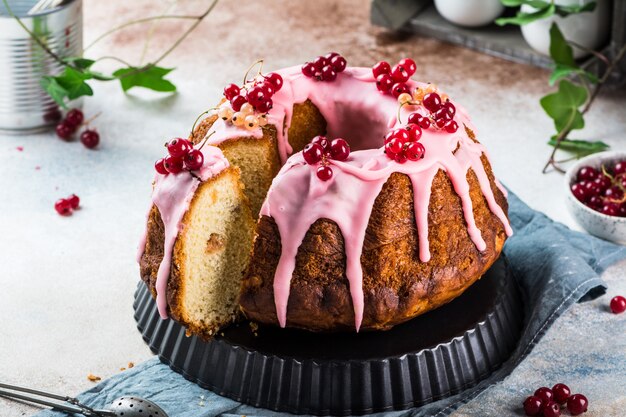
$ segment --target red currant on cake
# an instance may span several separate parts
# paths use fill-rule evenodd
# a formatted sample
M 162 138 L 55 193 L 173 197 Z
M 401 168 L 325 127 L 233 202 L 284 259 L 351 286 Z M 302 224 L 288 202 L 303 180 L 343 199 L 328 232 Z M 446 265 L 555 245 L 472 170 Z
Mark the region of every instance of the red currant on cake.
M 584 395 L 580 394 L 571 395 L 567 401 L 567 408 L 571 414 L 575 416 L 583 413 L 587 411 L 588 407 L 588 400 Z
M 186 139 L 182 138 L 176 138 L 167 143 L 166 145 L 168 152 L 172 157 L 181 158 L 185 156 L 190 150 L 192 146 L 190 142 Z
M 432 92 L 434 93 L 429 93 L 425 95 L 423 99 L 423 103 L 424 107 L 432 113 L 433 113 L 440 109 L 442 104 L 441 101 L 439 94 Z
M 164 162 L 164 158 L 161 158 L 155 162 L 155 168 L 156 172 L 163 175 L 167 175 L 169 172 L 166 168 Z
M 332 170 L 329 166 L 325 165 L 320 165 L 322 166 L 319 166 L 316 172 L 318 178 L 323 181 L 327 181 L 331 179 L 333 175 L 333 171 Z
M 230 83 L 232 84 L 230 84 L 224 88 L 224 92 L 223 93 L 225 98 L 230 101 L 231 100 L 236 96 L 240 94 L 240 89 L 238 85 Z
M 266 82 L 269 82 L 274 88 L 274 92 L 277 92 L 282 88 L 283 84 L 283 79 L 281 75 L 277 73 L 270 73 L 265 76 L 265 78 Z
M 164 166 L 168 173 L 176 174 L 181 172 L 184 167 L 184 162 L 182 157 L 174 157 L 171 155 L 169 155 L 164 158 Z
M 337 75 L 345 70 L 348 62 L 339 54 L 335 52 L 331 52 L 325 56 L 319 56 L 311 62 L 306 62 L 301 68 L 302 74 L 309 78 L 313 78 L 319 81 L 324 81 L 328 82 L 333 81 L 337 78 Z
M 204 157 L 202 152 L 198 149 L 192 149 L 185 155 L 183 160 L 185 169 L 192 171 L 199 170 L 202 166 L 204 161 Z
M 611 311 L 615 314 L 620 314 L 626 311 L 626 298 L 622 296 L 616 296 L 610 300 L 610 307 Z
M 405 93 L 410 94 L 410 90 L 406 84 L 406 83 L 415 72 L 416 70 L 416 65 L 414 61 L 408 58 L 404 58 L 392 67 L 387 61 L 380 61 L 372 67 L 372 73 L 376 81 L 376 86 L 379 91 L 383 93 L 390 93 L 396 98 Z
M 350 152 L 350 148 L 348 143 L 344 139 L 340 138 L 335 138 L 330 144 L 330 155 L 332 159 L 340 161 L 345 161 L 349 156 Z
M 318 163 L 322 158 L 324 154 L 324 148 L 318 143 L 308 143 L 303 150 L 303 156 L 306 162 L 311 165 Z

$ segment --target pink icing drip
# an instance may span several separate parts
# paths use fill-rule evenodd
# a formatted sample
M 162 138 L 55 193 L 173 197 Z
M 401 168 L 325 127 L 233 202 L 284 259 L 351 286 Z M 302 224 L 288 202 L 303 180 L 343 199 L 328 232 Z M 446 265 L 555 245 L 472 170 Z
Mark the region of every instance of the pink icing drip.
M 168 317 L 167 310 L 167 284 L 170 276 L 173 248 L 177 237 L 182 227 L 182 220 L 189 207 L 195 192 L 200 183 L 220 173 L 230 165 L 218 147 L 206 145 L 202 148 L 204 163 L 199 171 L 194 171 L 195 177 L 188 172 L 184 171 L 178 174 L 156 175 L 152 197 L 152 201 L 159 211 L 164 225 L 164 256 L 159 266 L 155 288 L 157 295 L 157 305 L 160 316 L 164 319 Z M 145 249 L 146 236 L 145 232 L 141 240 L 139 259 Z

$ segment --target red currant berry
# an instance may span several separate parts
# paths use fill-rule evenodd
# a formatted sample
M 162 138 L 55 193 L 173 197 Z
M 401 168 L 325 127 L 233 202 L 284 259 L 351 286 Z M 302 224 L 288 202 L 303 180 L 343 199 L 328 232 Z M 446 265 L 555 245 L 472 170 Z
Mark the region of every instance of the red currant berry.
M 385 151 L 389 154 L 394 154 L 394 155 L 402 152 L 404 144 L 404 142 L 398 138 L 394 137 L 385 145 Z
M 340 138 L 335 138 L 330 144 L 330 150 L 331 158 L 338 161 L 345 161 L 348 157 L 350 153 L 350 147 L 348 143 L 344 139 Z
M 331 179 L 333 173 L 332 169 L 328 166 L 319 166 L 316 172 L 319 179 L 323 181 L 327 181 Z
M 236 96 L 239 95 L 240 91 L 239 85 L 238 87 L 237 85 L 232 83 L 225 87 L 223 92 L 224 96 L 227 100 L 230 100 Z
M 559 404 L 553 401 L 550 401 L 544 405 L 543 408 L 543 416 L 546 417 L 557 417 L 561 416 L 561 412 Z
M 380 61 L 372 67 L 372 71 L 375 78 L 376 78 L 377 80 L 380 75 L 386 74 L 390 75 L 391 69 L 391 67 L 389 63 L 385 61 Z
M 447 102 L 443 103 L 442 107 L 449 115 L 451 120 L 453 118 L 456 113 L 456 107 L 449 101 L 445 101 Z
M 337 78 L 337 74 L 331 65 L 327 65 L 323 67 L 323 68 L 320 75 L 322 81 L 333 81 Z
M 302 67 L 301 70 L 302 72 L 305 76 L 310 78 L 314 76 L 316 71 L 314 64 L 310 62 L 306 62 Z
M 416 71 L 416 64 L 412 59 L 408 58 L 404 58 L 399 61 L 398 65 L 402 66 L 407 72 L 410 78 Z
M 79 109 L 71 109 L 67 114 L 65 118 L 66 123 L 75 128 L 76 128 L 82 123 L 84 119 L 84 116 L 83 112 Z
M 165 167 L 164 162 L 164 158 L 161 158 L 155 162 L 155 169 L 159 174 L 166 175 L 169 173 Z
M 56 106 L 46 112 L 43 116 L 44 121 L 48 123 L 55 123 L 60 121 L 62 117 L 62 113 L 61 112 L 57 106 Z
M 601 209 L 600 212 L 603 214 L 610 216 L 617 216 L 619 212 L 619 207 L 617 204 L 613 203 L 605 203 Z
M 65 122 L 61 122 L 56 126 L 55 130 L 58 137 L 64 140 L 70 140 L 71 137 L 75 131 L 74 127 Z
M 271 84 L 274 88 L 274 92 L 277 92 L 282 88 L 283 84 L 283 79 L 281 75 L 277 73 L 271 72 L 273 73 L 270 73 L 265 76 L 265 80 Z
M 571 193 L 575 196 L 577 200 L 583 202 L 587 200 L 587 191 L 585 188 L 585 183 L 575 183 L 570 187 Z
M 423 144 L 416 142 L 411 142 L 406 145 L 404 152 L 407 158 L 412 161 L 416 161 L 424 157 L 425 151 Z
M 263 82 L 258 84 L 258 85 L 262 90 L 264 94 L 265 97 L 271 98 L 274 94 L 275 92 L 274 87 L 271 83 L 267 82 Z
M 96 148 L 99 143 L 100 138 L 98 132 L 91 129 L 87 129 L 81 133 L 80 138 L 81 143 L 88 149 L 92 149 Z
M 333 58 L 340 55 L 339 53 L 332 51 L 334 52 L 330 52 L 325 55 L 325 58 L 329 61 Z
M 271 98 L 267 98 L 266 100 L 262 102 L 255 106 L 256 110 L 257 110 L 262 113 L 266 113 L 273 108 L 273 101 Z
M 570 396 L 571 392 L 568 386 L 562 383 L 558 383 L 553 386 L 552 391 L 554 395 L 554 401 L 560 404 L 564 404 Z
M 524 412 L 528 416 L 537 416 L 542 410 L 542 400 L 535 396 L 528 396 L 523 403 Z
M 611 311 L 615 314 L 620 314 L 626 311 L 626 298 L 622 296 L 616 296 L 610 300 L 610 307 Z
M 599 192 L 603 192 L 604 191 L 611 186 L 611 182 L 610 178 L 604 175 L 601 175 L 592 181 L 598 186 Z
M 453 120 L 449 120 L 443 126 L 447 133 L 455 133 L 458 129 L 458 124 Z
M 588 180 L 586 181 L 593 180 L 598 177 L 599 173 L 597 170 L 592 167 L 588 166 L 585 166 L 580 169 L 577 174 L 577 180 L 579 181 Z
M 315 136 L 311 141 L 311 143 L 315 143 L 320 145 L 324 151 L 325 152 L 329 152 L 330 150 L 330 144 L 326 137 L 324 136 L 318 135 L 320 136 Z
M 618 161 L 615 165 L 613 170 L 615 176 L 620 175 L 626 173 L 626 161 Z
M 588 407 L 588 400 L 584 395 L 580 394 L 571 395 L 567 401 L 567 408 L 573 416 L 579 415 L 587 411 Z
M 619 200 L 623 198 L 624 192 L 617 186 L 612 186 L 604 191 L 604 196 L 611 199 L 615 200 Z
M 419 123 L 418 123 L 421 128 L 424 129 L 424 130 L 429 128 L 431 124 L 430 119 L 426 117 L 422 117 L 422 118 Z
M 176 157 L 169 155 L 164 158 L 164 166 L 168 173 L 176 174 L 182 171 L 184 166 L 183 157 Z
M 247 102 L 246 98 L 241 95 L 237 95 L 230 100 L 230 101 L 232 109 L 236 112 L 240 110 L 243 105 Z
M 421 114 L 417 113 L 413 113 L 409 115 L 408 119 L 408 123 L 411 124 L 415 124 L 419 125 L 421 120 L 423 119 L 423 116 Z
M 432 92 L 434 93 L 428 93 L 424 96 L 423 100 L 423 104 L 425 108 L 431 112 L 435 112 L 440 109 L 442 104 L 439 94 Z
M 406 129 L 402 128 L 397 128 L 399 129 L 394 129 L 392 132 L 394 138 L 396 138 L 400 139 L 403 144 L 410 140 L 410 136 L 408 131 Z
M 200 150 L 196 149 L 191 149 L 184 157 L 184 166 L 186 169 L 191 171 L 198 170 L 202 167 L 204 160 L 203 154 Z
M 189 152 L 191 148 L 191 144 L 187 139 L 181 138 L 176 138 L 167 143 L 167 149 L 170 156 L 177 158 L 181 158 L 185 156 Z
M 409 133 L 409 140 L 413 142 L 415 142 L 419 141 L 422 135 L 422 129 L 416 124 L 407 124 L 406 129 Z
M 440 129 L 444 129 L 445 125 L 448 122 L 444 119 L 435 119 L 435 125 Z
M 534 395 L 540 399 L 542 400 L 543 404 L 547 404 L 548 402 L 553 400 L 553 393 L 549 388 L 545 387 L 540 387 L 535 391 Z
M 74 210 L 78 209 L 78 208 L 80 204 L 80 199 L 77 195 L 73 194 L 67 198 L 67 200 L 71 208 Z
M 433 114 L 433 116 L 436 120 L 441 119 L 446 120 L 444 121 L 452 120 L 452 117 L 448 111 L 443 107 L 443 106 Z
M 389 92 L 394 84 L 392 77 L 388 74 L 382 74 L 377 77 L 376 82 L 377 89 L 381 92 L 385 93 Z
M 317 163 L 321 160 L 324 153 L 324 148 L 318 143 L 308 143 L 303 150 L 303 156 L 308 165 L 312 165 Z
M 325 57 L 321 56 L 318 56 L 313 62 L 314 67 L 316 71 L 317 72 L 321 72 L 324 66 L 328 65 L 328 61 Z
M 619 208 L 618 215 L 621 217 L 626 217 L 626 202 L 624 203 L 622 203 Z
M 347 62 L 345 58 L 341 56 L 336 56 L 330 59 L 330 65 L 334 70 L 335 72 L 339 73 L 344 71 L 347 65 Z
M 391 89 L 392 95 L 396 98 L 401 94 L 405 93 L 409 93 L 410 91 L 409 87 L 403 82 L 399 82 L 395 84 L 394 84 Z
M 58 214 L 65 216 L 69 215 L 72 213 L 72 209 L 70 201 L 67 199 L 60 199 L 55 202 L 55 203 L 54 207 Z
M 397 162 L 401 164 L 404 164 L 407 160 L 407 156 L 403 153 L 405 152 L 403 152 L 393 155 L 393 159 Z
M 265 100 L 269 98 L 265 94 L 263 90 L 260 86 L 255 86 L 248 90 L 246 96 L 247 100 L 252 106 L 256 107 Z
M 401 65 L 398 64 L 391 68 L 391 73 L 390 73 L 393 79 L 396 83 L 403 83 L 409 80 L 410 76 L 405 68 Z
M 599 210 L 602 208 L 603 204 L 602 198 L 594 195 L 590 197 L 586 204 L 587 204 L 587 206 L 595 210 Z

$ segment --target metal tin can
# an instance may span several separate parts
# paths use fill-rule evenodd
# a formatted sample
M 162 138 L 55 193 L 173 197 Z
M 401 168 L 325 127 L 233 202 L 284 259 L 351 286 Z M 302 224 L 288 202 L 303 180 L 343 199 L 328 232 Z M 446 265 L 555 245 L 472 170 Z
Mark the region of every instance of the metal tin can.
M 0 0 L 0 130 L 9 133 L 28 133 L 43 129 L 57 122 L 60 116 L 60 111 L 57 105 L 41 87 L 40 82 L 43 76 L 60 74 L 64 67 L 38 45 L 10 14 Z M 65 0 L 57 7 L 28 16 L 28 11 L 36 4 L 38 0 L 7 0 L 11 11 L 59 57 L 78 56 L 82 54 L 82 0 Z

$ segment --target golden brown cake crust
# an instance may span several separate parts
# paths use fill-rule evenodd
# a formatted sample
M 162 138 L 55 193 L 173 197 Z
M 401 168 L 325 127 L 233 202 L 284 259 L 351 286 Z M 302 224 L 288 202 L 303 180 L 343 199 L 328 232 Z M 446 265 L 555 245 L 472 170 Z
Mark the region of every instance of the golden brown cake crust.
M 367 230 L 361 259 L 365 307 L 362 330 L 383 330 L 408 320 L 451 301 L 482 276 L 499 256 L 506 237 L 503 225 L 488 207 L 475 175 L 471 170 L 467 175 L 476 223 L 487 245 L 486 250 L 480 253 L 470 239 L 464 219 L 460 200 L 446 174 L 440 170 L 434 179 L 429 207 L 429 236 L 431 259 L 427 264 L 420 261 L 418 255 L 419 246 L 414 214 L 412 184 L 407 176 L 397 173 L 391 175 L 375 202 Z M 354 314 L 348 283 L 345 274 L 345 255 L 343 238 L 336 224 L 328 219 L 320 219 L 312 225 L 298 251 L 287 311 L 287 326 L 317 331 L 354 330 Z M 269 324 L 277 324 L 273 292 L 273 280 L 281 249 L 279 231 L 273 219 L 264 215 L 259 221 L 253 255 L 247 275 L 243 282 L 240 304 L 248 319 Z M 506 198 L 495 185 L 492 170 L 484 155 L 482 159 L 498 204 L 507 212 Z

